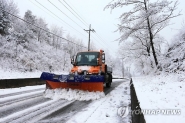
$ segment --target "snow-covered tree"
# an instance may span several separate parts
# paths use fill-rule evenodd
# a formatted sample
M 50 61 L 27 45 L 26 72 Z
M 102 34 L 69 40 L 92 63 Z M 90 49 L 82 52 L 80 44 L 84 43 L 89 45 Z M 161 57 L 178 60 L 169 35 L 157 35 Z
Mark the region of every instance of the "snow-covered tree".
M 63 35 L 64 31 L 62 27 L 60 27 L 60 28 L 55 25 L 53 25 L 50 29 L 53 34 L 51 34 L 51 39 L 50 44 L 55 48 L 57 49 L 55 50 L 62 48 L 63 42 L 64 44 L 64 39 L 60 38 L 64 36 Z
M 24 19 L 26 21 L 28 21 L 24 24 L 28 25 L 26 26 L 28 27 L 34 31 L 36 31 L 34 29 L 36 28 L 32 25 L 36 24 L 36 16 L 34 16 L 30 10 L 28 10 L 25 12 Z M 28 22 L 29 22 L 30 23 L 26 23 Z
M 77 39 L 78 38 L 72 37 L 69 33 L 66 37 L 68 41 L 66 41 L 66 43 L 64 43 L 63 47 L 64 45 L 64 50 L 71 55 L 69 56 L 71 57 L 73 56 L 76 55 L 77 52 L 85 50 L 85 48 L 87 47 L 83 46 L 82 41 Z
M 26 38 L 23 40 L 28 41 L 30 40 L 28 39 L 36 39 L 35 33 L 36 35 L 37 33 L 37 28 L 33 25 L 36 25 L 36 20 L 37 22 L 36 17 L 37 16 L 34 16 L 30 10 L 28 10 L 25 12 L 24 19 L 26 21 L 25 24 L 25 30 L 24 28 L 25 32 L 24 38 Z
M 5 70 L 17 71 L 16 70 L 23 72 L 30 71 L 48 71 L 52 72 L 59 71 L 68 71 L 71 67 L 70 61 L 70 57 L 78 52 L 83 50 L 83 46 L 82 42 L 83 41 L 69 35 L 67 36 L 67 40 L 64 39 L 63 31 L 62 27 L 58 28 L 57 26 L 53 27 L 50 30 L 47 26 L 47 23 L 41 18 L 35 16 L 30 10 L 26 11 L 24 17 L 24 21 L 12 16 L 11 14 L 18 16 L 18 10 L 15 4 L 11 1 L 0 0 L 0 69 Z
M 128 12 L 124 12 L 120 17 L 121 22 L 118 26 L 118 30 L 116 31 L 120 31 L 122 34 L 119 40 L 121 42 L 129 38 L 136 38 L 143 41 L 143 42 L 146 41 L 148 42 L 146 47 L 149 48 L 146 50 L 152 50 L 152 55 L 155 62 L 156 66 L 158 65 L 158 61 L 156 52 L 155 47 L 155 40 L 158 33 L 167 26 L 169 25 L 169 20 L 180 15 L 178 12 L 178 14 L 174 14 L 175 9 L 176 11 L 177 5 L 177 1 L 173 2 L 174 1 L 163 0 L 159 0 L 155 2 L 151 0 L 118 0 L 117 2 L 113 1 L 109 3 L 106 7 L 107 8 L 111 8 L 112 10 L 118 7 L 123 7 L 128 6 L 132 8 Z M 143 40 L 143 34 L 145 39 Z
M 9 14 L 10 13 L 15 15 L 19 14 L 18 13 L 18 11 L 17 7 L 13 1 L 8 0 L 4 1 L 6 0 L 0 0 L 0 33 L 1 35 L 5 35 L 9 34 L 10 29 L 12 28 L 12 24 L 14 23 L 15 19 L 14 17 Z M 6 12 L 10 12 L 8 13 Z
M 46 23 L 42 18 L 38 18 L 37 20 L 36 18 L 36 23 L 35 24 L 41 28 L 35 28 L 37 37 L 37 40 L 40 42 L 47 41 L 48 43 L 49 39 L 49 35 L 48 34 L 49 30 Z
M 185 69 L 185 25 L 183 25 L 183 28 L 177 33 L 179 34 L 176 34 L 172 40 L 171 44 L 170 44 L 168 49 L 163 59 L 161 59 L 161 62 L 160 67 L 162 71 L 171 72 L 176 72 L 183 71 L 184 73 Z
M 124 62 L 127 64 L 134 65 L 137 72 L 144 74 L 147 74 L 155 68 L 155 63 L 151 54 L 151 49 L 149 43 L 149 39 L 143 35 L 143 37 L 136 37 L 132 38 L 135 40 L 127 40 L 121 43 L 119 50 L 119 54 L 122 59 L 123 57 Z M 163 40 L 165 40 L 161 37 L 156 37 L 155 42 L 155 49 L 158 56 L 159 57 L 161 57 L 162 52 L 161 49 L 161 44 L 163 44 Z M 132 61 L 134 62 L 129 62 Z

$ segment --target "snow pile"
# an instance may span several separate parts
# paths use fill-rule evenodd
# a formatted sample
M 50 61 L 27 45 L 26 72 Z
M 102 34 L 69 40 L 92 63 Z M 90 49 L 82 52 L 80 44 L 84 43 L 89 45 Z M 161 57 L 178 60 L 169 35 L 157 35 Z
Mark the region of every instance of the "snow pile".
M 185 120 L 185 78 L 184 74 L 177 74 L 173 73 L 167 74 L 168 73 L 154 76 L 137 77 L 133 78 L 133 81 L 137 96 L 140 103 L 140 106 L 142 110 L 162 110 L 180 110 L 180 115 L 178 114 L 174 115 L 169 113 L 165 114 L 162 113 L 158 114 L 145 114 L 144 116 L 147 123 L 164 123 L 184 122 Z
M 46 98 L 50 98 L 54 100 L 65 99 L 70 101 L 73 100 L 86 101 L 90 100 L 94 100 L 99 99 L 105 97 L 105 96 L 104 92 L 93 92 L 85 91 L 74 89 L 75 90 L 71 89 L 47 89 L 44 94 L 45 99 Z

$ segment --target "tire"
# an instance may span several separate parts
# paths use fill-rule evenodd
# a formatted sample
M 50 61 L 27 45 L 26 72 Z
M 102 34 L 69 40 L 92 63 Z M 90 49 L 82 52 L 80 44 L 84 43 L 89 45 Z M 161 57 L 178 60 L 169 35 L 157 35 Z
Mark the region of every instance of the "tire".
M 111 87 L 112 79 L 112 75 L 110 74 L 108 74 L 108 82 L 106 83 L 106 87 L 109 88 Z
M 109 88 L 111 87 L 111 83 L 109 81 L 107 84 L 106 82 L 106 87 Z

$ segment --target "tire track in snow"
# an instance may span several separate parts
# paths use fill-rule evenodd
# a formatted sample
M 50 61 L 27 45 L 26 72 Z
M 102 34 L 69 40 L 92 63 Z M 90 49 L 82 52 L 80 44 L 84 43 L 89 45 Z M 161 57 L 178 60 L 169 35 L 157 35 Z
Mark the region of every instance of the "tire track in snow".
M 38 123 L 48 122 L 53 123 L 63 123 L 65 122 L 77 113 L 88 106 L 92 101 L 76 101 L 67 106 L 55 112 L 54 112 L 41 120 L 38 121 Z
M 40 92 L 36 92 L 27 94 L 19 95 L 12 97 L 1 98 L 0 105 L 0 107 L 2 107 L 6 105 L 10 105 L 10 104 L 18 102 L 29 99 L 38 97 L 43 95 L 43 91 L 38 91 Z
M 9 105 L 6 105 L 0 108 L 0 118 L 3 118 L 16 112 L 17 112 L 27 109 L 25 108 L 29 108 L 36 105 L 49 101 L 49 99 L 45 98 L 42 97 L 44 96 L 40 96 L 38 97 L 37 97 L 25 100 L 20 102 L 16 102 Z
M 31 107 L 19 112 L 17 112 L 4 118 L 0 119 L 0 122 L 16 123 L 21 122 L 28 122 L 32 123 L 37 121 L 41 119 L 54 112 L 55 112 L 60 109 L 67 106 L 68 105 L 74 102 L 75 101 L 59 100 L 51 100 L 49 101 L 44 103 Z

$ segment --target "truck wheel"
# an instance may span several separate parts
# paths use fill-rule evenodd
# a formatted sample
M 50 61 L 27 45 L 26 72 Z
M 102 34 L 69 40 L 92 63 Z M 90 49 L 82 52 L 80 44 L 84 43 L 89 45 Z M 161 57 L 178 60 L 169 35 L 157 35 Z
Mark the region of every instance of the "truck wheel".
M 111 83 L 109 81 L 107 84 L 106 82 L 106 87 L 109 88 L 111 87 Z
M 112 78 L 111 75 L 108 74 L 108 83 L 106 83 L 106 87 L 109 88 L 111 87 Z

